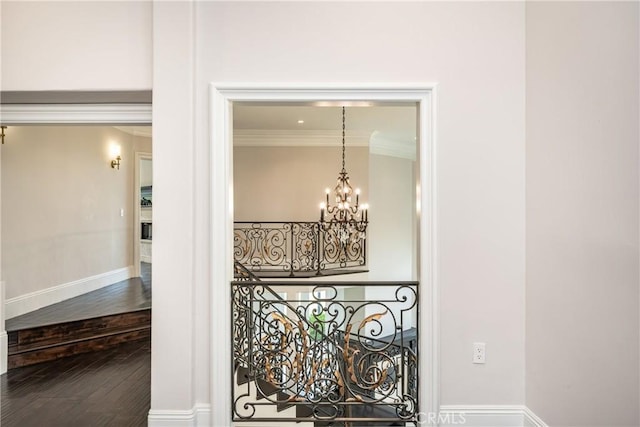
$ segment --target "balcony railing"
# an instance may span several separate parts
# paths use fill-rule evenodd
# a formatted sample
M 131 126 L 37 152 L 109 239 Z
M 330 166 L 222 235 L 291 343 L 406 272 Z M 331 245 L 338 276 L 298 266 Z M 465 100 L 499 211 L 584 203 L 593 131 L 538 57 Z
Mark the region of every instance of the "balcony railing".
M 363 270 L 366 265 L 366 232 L 354 235 L 346 242 L 340 239 L 338 232 L 332 229 L 324 230 L 318 222 L 234 222 L 234 260 L 240 263 L 257 275 L 277 277 L 290 276 L 306 277 L 334 272 L 344 273 Z
M 233 421 L 320 421 L 349 422 L 353 421 L 415 423 L 418 412 L 418 282 L 291 282 L 281 283 L 246 280 L 232 282 L 233 379 L 236 385 L 232 399 Z M 275 411 L 265 411 L 266 406 L 279 409 L 295 407 L 294 415 L 274 416 Z M 376 295 L 375 301 L 364 297 L 369 291 Z

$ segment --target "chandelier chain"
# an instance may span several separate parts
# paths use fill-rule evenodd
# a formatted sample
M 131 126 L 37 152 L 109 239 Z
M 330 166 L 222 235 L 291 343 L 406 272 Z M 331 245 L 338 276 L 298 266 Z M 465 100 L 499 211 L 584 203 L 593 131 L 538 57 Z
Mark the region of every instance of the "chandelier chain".
M 346 172 L 345 165 L 345 108 L 343 105 L 342 110 L 342 172 Z

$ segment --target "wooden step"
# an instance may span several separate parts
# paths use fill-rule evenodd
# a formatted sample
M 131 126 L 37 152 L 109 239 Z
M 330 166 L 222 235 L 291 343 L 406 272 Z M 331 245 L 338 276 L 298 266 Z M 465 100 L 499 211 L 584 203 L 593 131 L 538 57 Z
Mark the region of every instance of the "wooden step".
M 8 332 L 8 369 L 49 361 L 78 354 L 102 350 L 127 342 L 150 338 L 151 327 L 151 309 L 144 309 L 131 312 L 103 316 L 80 320 L 27 328 Z

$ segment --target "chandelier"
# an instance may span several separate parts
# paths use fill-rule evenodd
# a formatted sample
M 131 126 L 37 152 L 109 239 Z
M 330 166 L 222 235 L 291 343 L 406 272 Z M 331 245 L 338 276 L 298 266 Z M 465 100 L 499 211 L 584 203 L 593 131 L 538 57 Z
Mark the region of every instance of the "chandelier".
M 337 182 L 333 192 L 334 206 L 330 202 L 331 191 L 328 187 L 325 191 L 326 193 L 326 200 L 320 206 L 320 224 L 324 231 L 333 231 L 344 246 L 352 242 L 364 238 L 368 222 L 368 205 L 364 204 L 360 206 L 359 199 L 360 191 L 357 187 L 355 192 L 349 181 L 349 177 L 345 165 L 345 107 L 342 107 L 342 169 L 338 175 Z

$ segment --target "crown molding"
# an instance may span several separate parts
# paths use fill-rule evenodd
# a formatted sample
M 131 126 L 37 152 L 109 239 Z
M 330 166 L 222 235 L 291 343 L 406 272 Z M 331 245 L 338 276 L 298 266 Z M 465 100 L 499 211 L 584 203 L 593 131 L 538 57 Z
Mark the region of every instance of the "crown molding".
M 0 124 L 5 125 L 50 124 L 98 124 L 121 125 L 149 125 L 152 121 L 152 104 L 1 104 L 0 109 Z
M 318 131 L 296 130 L 243 130 L 233 130 L 234 146 L 250 146 L 254 147 L 258 146 L 271 147 L 300 147 L 341 146 L 342 137 L 342 133 L 338 131 Z M 346 132 L 345 142 L 347 146 L 355 146 L 364 147 L 369 146 L 370 132 Z
M 152 129 L 150 126 L 146 127 L 142 127 L 136 126 L 137 127 L 121 126 L 112 126 L 116 129 L 131 135 L 136 136 L 151 138 L 152 136 Z
M 374 131 L 370 139 L 370 153 L 405 159 L 416 161 L 416 141 L 408 139 L 389 137 L 378 131 Z
M 234 146 L 239 147 L 326 147 L 341 146 L 341 131 L 285 130 L 244 130 L 235 130 L 233 134 Z M 378 131 L 371 132 L 346 132 L 346 145 L 353 147 L 369 147 L 370 153 L 416 161 L 416 142 L 409 139 L 388 136 Z

